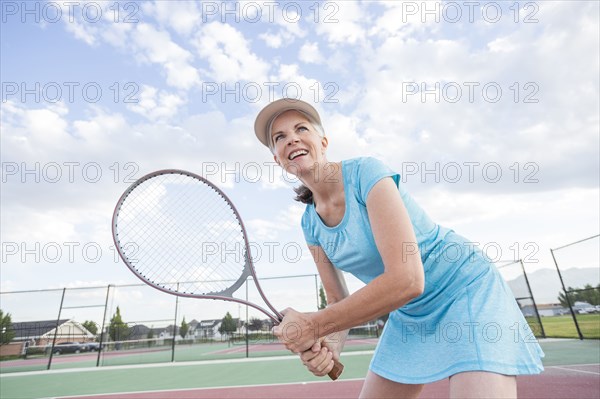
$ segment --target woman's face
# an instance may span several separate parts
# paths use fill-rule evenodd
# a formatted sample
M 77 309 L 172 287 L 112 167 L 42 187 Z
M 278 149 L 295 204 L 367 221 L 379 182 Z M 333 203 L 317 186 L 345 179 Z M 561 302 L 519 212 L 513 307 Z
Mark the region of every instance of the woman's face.
M 273 145 L 274 158 L 276 162 L 288 172 L 293 174 L 299 176 L 313 169 L 317 163 L 327 162 L 324 155 L 328 144 L 327 138 L 321 137 L 309 121 L 305 115 L 297 111 L 291 110 L 283 113 L 274 120 L 271 131 L 271 138 Z

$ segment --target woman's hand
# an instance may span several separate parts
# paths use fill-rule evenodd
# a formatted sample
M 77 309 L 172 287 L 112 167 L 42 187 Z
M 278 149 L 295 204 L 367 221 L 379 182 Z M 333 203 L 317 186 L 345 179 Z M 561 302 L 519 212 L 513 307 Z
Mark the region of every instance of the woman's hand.
M 308 350 L 300 354 L 300 357 L 303 363 L 308 369 L 312 373 L 316 376 L 325 376 L 334 368 L 334 353 L 322 342 L 318 341 Z
M 341 340 L 337 339 L 333 340 L 324 339 L 317 342 L 308 350 L 300 354 L 300 357 L 303 363 L 308 369 L 312 373 L 316 376 L 325 376 L 334 368 L 334 360 L 339 361 L 340 353 L 343 348 L 345 340 Z
M 281 312 L 284 317 L 280 324 L 273 328 L 273 333 L 285 346 L 289 350 L 295 353 L 301 353 L 311 349 L 315 344 L 319 338 L 317 326 L 314 324 L 310 313 L 301 313 L 289 308 Z

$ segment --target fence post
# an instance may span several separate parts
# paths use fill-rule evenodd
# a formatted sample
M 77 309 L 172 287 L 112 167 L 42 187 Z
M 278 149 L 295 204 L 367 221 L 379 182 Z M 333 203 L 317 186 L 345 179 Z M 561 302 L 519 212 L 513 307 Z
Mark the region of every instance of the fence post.
M 248 322 L 249 324 L 248 315 L 248 307 L 246 304 L 246 319 L 245 334 L 246 354 L 246 358 L 250 357 L 249 356 L 249 341 Z M 246 279 L 246 285 L 245 289 L 246 293 L 246 303 L 248 300 L 248 279 Z
M 527 273 L 526 273 L 522 259 L 519 259 L 519 260 L 528 289 L 529 292 L 532 300 L 536 315 L 536 317 L 541 328 L 541 330 L 542 338 L 546 338 L 545 332 L 544 329 L 539 313 L 537 305 L 534 298 L 528 278 Z
M 579 326 L 573 309 L 570 301 L 569 294 L 564 284 L 563 278 L 554 255 L 553 249 L 550 249 L 551 254 L 557 270 L 561 284 L 562 287 L 565 294 L 565 297 L 577 331 L 580 340 L 583 340 L 583 336 L 582 334 Z
M 58 329 L 62 310 L 65 294 L 66 290 L 66 286 L 63 290 L 60 305 L 56 324 L 54 338 L 53 336 L 53 340 L 48 362 L 47 369 L 48 370 L 50 369 L 52 361 L 54 349 L 55 346 L 58 333 Z
M 174 362 L 175 354 L 175 341 L 177 330 L 177 320 L 178 304 L 179 296 L 176 296 L 175 313 L 174 323 L 173 330 L 172 351 L 171 363 L 172 362 Z M 177 292 L 179 292 L 179 283 L 177 283 Z
M 109 294 L 111 285 L 109 284 L 107 287 L 106 298 L 105 300 L 104 313 L 102 321 L 100 340 L 98 348 L 98 351 L 96 367 L 99 367 L 101 355 L 103 348 L 105 326 L 106 316 L 108 308 L 108 306 Z
M 317 274 L 314 275 L 316 294 L 317 308 L 317 312 L 320 308 L 320 303 L 319 290 Z

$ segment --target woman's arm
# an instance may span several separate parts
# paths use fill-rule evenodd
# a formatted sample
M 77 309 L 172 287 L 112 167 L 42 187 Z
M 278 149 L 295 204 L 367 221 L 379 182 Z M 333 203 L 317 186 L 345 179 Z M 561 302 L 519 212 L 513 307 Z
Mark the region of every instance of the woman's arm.
M 348 331 L 348 330 L 337 332 L 324 338 L 323 342 L 317 342 L 309 349 L 299 354 L 304 365 L 316 376 L 325 376 L 334 368 L 334 360 L 340 361 L 340 355 L 344 347 Z M 337 269 L 332 264 L 323 250 L 320 246 L 308 246 L 317 267 L 326 294 L 328 306 L 339 302 L 348 296 L 348 292 L 343 274 Z
M 327 304 L 330 306 L 343 300 L 349 295 L 345 280 L 342 272 L 335 267 L 328 258 L 321 246 L 309 246 L 309 249 L 314 259 L 326 294 Z M 326 341 L 328 341 L 332 344 L 331 347 L 336 347 L 335 355 L 336 361 L 344 345 L 348 331 L 347 329 L 343 331 L 337 331 L 334 335 L 327 337 Z M 341 344 L 336 346 L 336 343 Z
M 321 246 L 309 246 L 309 249 L 312 255 L 318 270 L 326 295 L 328 305 L 329 305 L 339 302 L 348 296 L 348 292 L 342 272 L 335 268 L 323 250 Z
M 283 312 L 286 316 L 283 321 L 274 331 L 285 343 L 287 348 L 295 352 L 302 352 L 311 347 L 317 339 L 337 331 L 342 331 L 376 318 L 399 308 L 421 294 L 424 288 L 424 273 L 417 242 L 408 213 L 402 201 L 397 187 L 391 178 L 385 178 L 374 185 L 367 198 L 367 210 L 376 245 L 384 264 L 384 273 L 356 292 L 318 312 L 305 314 L 289 309 Z

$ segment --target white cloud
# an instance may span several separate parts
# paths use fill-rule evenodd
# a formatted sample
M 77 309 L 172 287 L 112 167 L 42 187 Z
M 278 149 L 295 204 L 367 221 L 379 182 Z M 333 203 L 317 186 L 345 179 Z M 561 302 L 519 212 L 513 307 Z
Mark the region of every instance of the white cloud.
M 127 8 L 131 15 L 120 8 L 117 15 L 112 3 L 103 3 L 89 2 L 102 9 L 102 17 L 99 21 L 92 23 L 81 12 L 77 12 L 79 6 L 74 6 L 75 12 L 69 11 L 69 7 L 66 3 L 61 5 L 65 16 L 72 12 L 73 18 L 64 18 L 66 30 L 74 35 L 74 37 L 92 46 L 97 46 L 99 42 L 103 41 L 123 51 L 128 55 L 132 54 L 139 60 L 160 65 L 164 71 L 167 83 L 171 86 L 181 89 L 189 89 L 200 82 L 198 72 L 193 65 L 193 54 L 172 40 L 168 31 L 160 29 L 140 18 L 140 9 Z M 165 3 L 159 1 L 154 4 L 144 4 L 141 9 L 158 18 L 160 23 L 175 30 L 181 34 L 189 34 L 197 22 L 197 16 L 194 12 L 195 6 L 186 2 L 179 3 L 170 13 L 164 12 Z M 125 19 L 130 16 L 133 21 L 113 21 L 116 17 Z M 174 18 L 179 22 L 176 24 Z
M 185 103 L 185 100 L 176 94 L 170 93 L 167 92 L 148 85 L 143 85 L 139 94 L 139 102 L 133 103 L 127 105 L 129 109 L 143 116 L 149 120 L 153 121 L 169 119 L 170 118 L 177 114 L 179 107 Z
M 501 161 L 506 169 L 512 162 L 535 162 L 539 167 L 541 176 L 555 175 L 553 179 L 543 179 L 536 189 L 551 189 L 554 185 L 591 184 L 596 179 L 598 135 L 598 91 L 591 87 L 598 87 L 598 47 L 597 22 L 588 24 L 590 12 L 598 5 L 587 4 L 589 13 L 567 5 L 553 2 L 540 6 L 547 23 L 506 32 L 504 26 L 500 26 L 500 35 L 493 36 L 488 26 L 484 41 L 488 46 L 478 45 L 475 37 L 438 38 L 436 33 L 428 30 L 426 38 L 388 35 L 371 53 L 367 52 L 357 65 L 365 81 L 361 86 L 363 91 L 353 115 L 361 119 L 361 135 L 386 158 L 428 162 L 430 166 L 435 162 L 451 159 L 467 161 Z M 439 104 L 434 99 L 434 95 L 407 95 L 407 84 L 427 84 L 429 88 L 439 83 Z M 494 84 L 502 89 L 501 101 L 495 103 L 486 100 L 483 89 L 486 84 Z M 462 89 L 462 98 L 456 104 L 449 101 L 443 90 L 448 84 L 457 85 Z M 469 100 L 468 81 L 476 84 L 473 101 Z M 472 185 L 459 188 L 476 190 L 481 187 Z M 581 162 L 575 163 L 568 161 L 577 158 Z M 503 187 L 512 190 L 525 187 Z M 583 20 L 575 23 L 579 14 Z M 566 176 L 580 176 L 576 180 Z M 538 101 L 526 103 L 526 99 Z
M 293 7 L 288 7 L 284 9 L 279 7 L 275 7 L 274 12 L 271 16 L 272 23 L 269 23 L 269 29 L 265 32 L 258 35 L 259 38 L 264 41 L 267 46 L 273 48 L 284 48 L 293 44 L 297 38 L 302 38 L 307 36 L 307 30 L 302 28 L 303 20 Z M 306 22 L 307 25 L 315 24 L 309 18 Z M 263 10 L 263 15 L 267 15 L 268 11 Z
M 323 57 L 320 53 L 318 43 L 314 42 L 307 42 L 301 47 L 299 51 L 298 58 L 301 62 L 308 63 L 321 64 L 323 61 Z
M 369 24 L 368 35 L 383 38 L 392 37 L 407 38 L 411 36 L 425 31 L 432 32 L 436 32 L 439 25 L 436 21 L 444 20 L 440 17 L 441 13 L 441 1 L 436 0 L 423 3 L 400 1 L 382 1 L 378 3 L 385 8 L 381 15 L 374 17 L 374 22 Z M 424 19 L 424 10 L 427 9 L 430 13 Z
M 359 44 L 365 40 L 366 36 L 364 25 L 368 23 L 369 17 L 366 10 L 366 6 L 364 3 L 351 1 L 353 2 L 325 2 L 328 13 L 323 13 L 330 17 L 328 18 L 323 14 L 324 21 L 316 25 L 316 31 L 320 34 L 324 35 L 332 46 L 349 45 Z
M 517 50 L 519 44 L 512 40 L 508 37 L 501 37 L 494 40 L 487 45 L 491 53 L 498 52 L 511 52 Z
M 196 37 L 194 44 L 198 53 L 203 60 L 207 62 L 210 68 L 210 77 L 220 82 L 241 81 L 265 82 L 269 65 L 250 50 L 250 45 L 242 33 L 230 25 L 218 22 L 212 22 L 202 26 L 201 30 Z
M 76 141 L 68 132 L 69 123 L 67 119 L 68 109 L 64 103 L 60 102 L 49 106 L 30 109 L 12 101 L 8 101 L 3 107 L 2 116 L 2 141 L 3 145 L 2 152 L 5 159 L 10 160 L 29 159 L 39 157 L 45 158 L 43 154 L 55 152 L 61 153 L 70 149 Z M 8 150 L 13 146 L 19 150 Z
M 333 161 L 369 155 L 372 155 L 368 146 L 368 142 L 358 134 L 358 126 L 360 122 L 358 118 L 337 113 L 327 115 L 327 120 L 323 122 L 326 133 L 329 140 L 330 146 L 327 153 L 328 160 Z
M 199 10 L 196 2 L 188 1 L 156 1 L 141 4 L 141 9 L 144 14 L 152 15 L 162 26 L 171 29 L 184 36 L 189 36 L 198 26 L 201 22 L 202 17 Z
M 280 48 L 284 40 L 281 34 L 273 34 L 266 32 L 268 33 L 263 33 L 258 36 L 258 37 L 264 41 L 267 46 L 273 48 Z
M 170 85 L 182 89 L 188 88 L 199 83 L 199 77 L 198 72 L 195 67 L 191 64 L 193 57 L 191 53 L 172 41 L 167 31 L 160 31 L 151 25 L 144 23 L 139 23 L 137 26 L 132 38 L 136 46 L 135 48 L 138 56 L 143 60 L 154 63 L 160 64 L 167 76 L 166 82 Z
M 301 218 L 305 208 L 304 206 L 298 203 L 293 203 L 276 214 L 270 219 L 251 219 L 246 221 L 249 233 L 255 240 L 275 240 L 280 238 L 281 233 L 297 228 L 300 224 Z
M 87 146 L 94 149 L 99 152 L 105 149 L 110 148 L 116 132 L 122 131 L 126 129 L 127 123 L 125 119 L 122 115 L 109 113 L 100 108 L 94 108 L 94 116 L 86 120 L 77 120 L 73 122 L 73 132 L 76 137 L 83 139 L 83 143 Z

